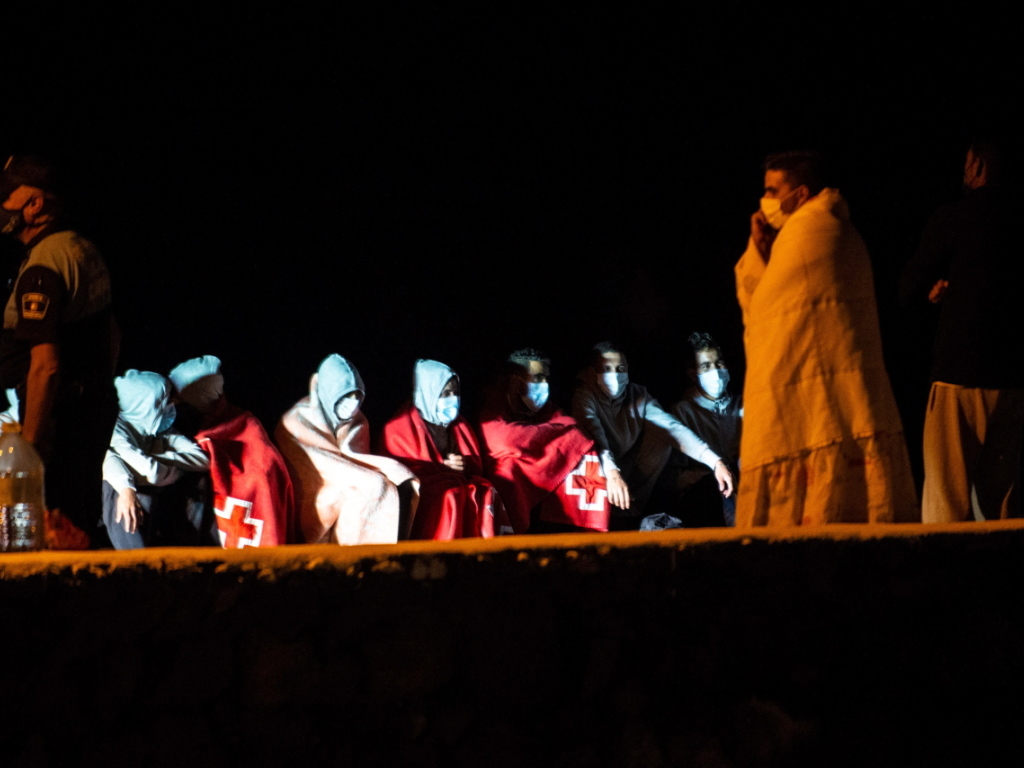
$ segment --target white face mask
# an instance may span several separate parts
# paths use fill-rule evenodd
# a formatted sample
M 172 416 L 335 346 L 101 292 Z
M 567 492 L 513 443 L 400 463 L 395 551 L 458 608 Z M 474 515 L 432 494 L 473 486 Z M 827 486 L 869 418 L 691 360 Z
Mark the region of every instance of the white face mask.
M 346 421 L 354 417 L 360 406 L 360 397 L 355 392 L 340 399 L 335 407 L 335 414 L 339 420 Z
M 628 373 L 609 373 L 607 372 L 600 375 L 599 382 L 602 388 L 609 396 L 614 398 L 625 388 L 628 383 Z
M 546 382 L 535 383 L 531 382 L 527 384 L 527 391 L 523 398 L 523 402 L 533 411 L 538 411 L 543 408 L 547 401 L 549 396 L 549 384 Z
M 712 399 L 718 399 L 725 391 L 730 379 L 728 369 L 715 369 L 699 374 L 700 388 Z
M 439 398 L 436 413 L 437 423 L 443 426 L 447 426 L 458 417 L 460 405 L 460 400 L 459 396 L 451 396 Z
M 782 204 L 796 193 L 799 188 L 798 187 L 782 198 L 776 198 L 762 197 L 760 201 L 760 209 L 765 218 L 770 226 L 777 230 L 782 228 L 793 212 L 787 213 L 782 210 Z

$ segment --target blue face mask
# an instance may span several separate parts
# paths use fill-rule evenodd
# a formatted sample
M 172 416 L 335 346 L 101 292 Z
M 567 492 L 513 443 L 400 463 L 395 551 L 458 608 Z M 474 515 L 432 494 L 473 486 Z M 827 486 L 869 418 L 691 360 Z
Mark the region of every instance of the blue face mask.
M 439 398 L 436 412 L 437 422 L 442 426 L 447 426 L 458 417 L 460 405 L 460 400 L 459 396 L 451 396 Z
M 530 381 L 527 385 L 527 390 L 525 395 L 523 395 L 523 402 L 533 411 L 538 411 L 543 408 L 547 402 L 549 395 L 549 384 L 546 382 L 534 383 Z
M 168 431 L 172 426 L 176 417 L 176 409 L 175 405 L 171 404 L 165 408 L 161 418 L 160 424 L 157 430 L 157 434 L 162 434 Z

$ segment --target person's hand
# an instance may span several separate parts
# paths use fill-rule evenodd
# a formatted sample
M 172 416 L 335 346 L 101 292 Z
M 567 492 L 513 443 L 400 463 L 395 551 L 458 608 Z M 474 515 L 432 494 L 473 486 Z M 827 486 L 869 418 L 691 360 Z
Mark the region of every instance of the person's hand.
M 734 488 L 734 481 L 731 472 L 728 468 L 723 460 L 719 460 L 714 469 L 714 474 L 718 484 L 719 490 L 726 499 L 732 495 Z
M 940 303 L 949 285 L 947 280 L 938 280 L 931 289 L 928 296 L 928 299 L 931 303 L 936 304 Z
M 120 490 L 117 501 L 115 515 L 115 523 L 120 523 L 127 533 L 136 533 L 145 511 L 140 504 L 135 490 L 130 488 Z
M 457 472 L 462 473 L 465 471 L 465 466 L 463 457 L 461 455 L 450 453 L 443 462 L 445 466 Z
M 766 263 L 769 259 L 771 247 L 777 234 L 777 230 L 770 226 L 762 211 L 759 209 L 751 216 L 751 236 L 756 248 Z
M 607 489 L 608 499 L 611 504 L 622 509 L 629 509 L 630 503 L 630 499 L 629 490 L 619 471 L 613 469 L 608 472 L 607 477 Z

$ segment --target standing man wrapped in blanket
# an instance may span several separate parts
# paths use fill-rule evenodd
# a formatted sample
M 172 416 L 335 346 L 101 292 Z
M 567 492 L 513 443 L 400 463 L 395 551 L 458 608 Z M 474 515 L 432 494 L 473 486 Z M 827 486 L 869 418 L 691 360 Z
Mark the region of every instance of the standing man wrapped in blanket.
M 745 415 L 740 454 L 743 476 L 737 499 L 736 526 L 908 521 L 920 519 L 902 427 L 883 361 L 872 270 L 866 246 L 850 220 L 847 205 L 837 189 L 826 187 L 823 159 L 814 152 L 789 152 L 769 156 L 764 163 L 764 196 L 752 219 L 748 247 L 736 266 L 737 295 L 743 314 L 747 371 L 743 395 Z

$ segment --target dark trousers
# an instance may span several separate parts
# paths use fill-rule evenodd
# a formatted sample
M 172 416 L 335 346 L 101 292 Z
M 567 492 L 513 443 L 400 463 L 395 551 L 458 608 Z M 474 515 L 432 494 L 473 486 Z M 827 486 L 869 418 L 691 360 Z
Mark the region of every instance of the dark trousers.
M 134 533 L 127 532 L 121 523 L 115 522 L 118 493 L 109 483 L 103 481 L 103 521 L 112 544 L 117 549 L 132 549 L 159 546 L 200 546 L 219 545 L 216 522 L 209 498 L 209 478 L 205 473 L 189 473 L 171 485 L 162 487 L 144 487 L 136 492 L 144 513 Z

